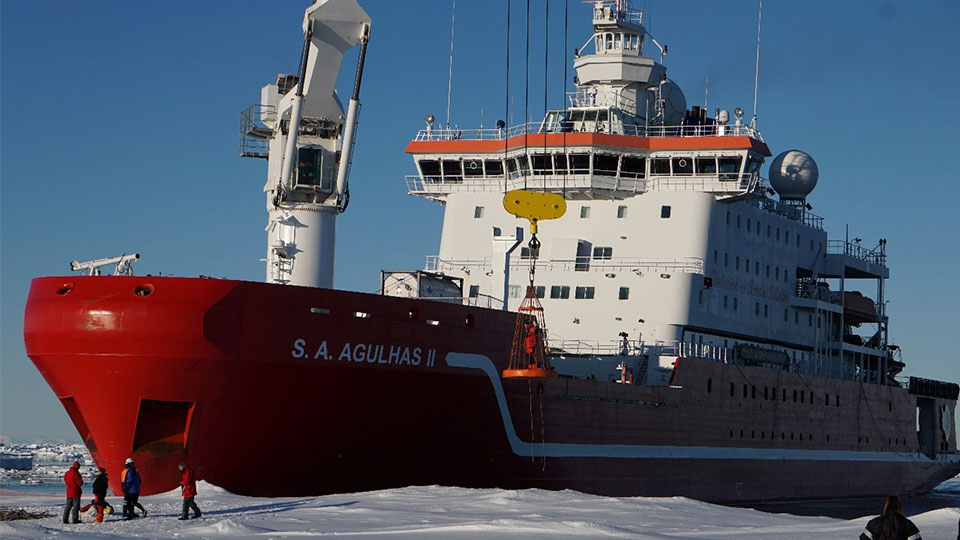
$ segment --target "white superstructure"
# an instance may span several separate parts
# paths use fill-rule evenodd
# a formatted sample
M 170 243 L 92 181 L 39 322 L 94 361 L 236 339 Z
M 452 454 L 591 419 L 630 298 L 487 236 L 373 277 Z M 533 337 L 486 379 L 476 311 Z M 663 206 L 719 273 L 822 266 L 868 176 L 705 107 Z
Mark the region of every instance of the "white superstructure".
M 264 188 L 268 213 L 266 282 L 330 288 L 333 284 L 336 224 L 338 214 L 345 210 L 349 200 L 348 178 L 350 159 L 359 109 L 359 92 L 366 45 L 369 38 L 370 18 L 355 0 L 319 0 L 306 10 L 303 23 L 305 41 L 299 74 L 279 74 L 274 82 L 261 89 L 261 102 L 244 112 L 241 122 L 241 156 L 268 158 L 268 178 Z M 353 94 L 345 114 L 334 87 L 344 51 L 360 43 L 361 49 Z
M 669 361 L 690 351 L 722 361 L 761 364 L 788 370 L 880 382 L 900 370 L 887 343 L 882 281 L 888 277 L 883 239 L 875 249 L 862 248 L 859 241 L 828 241 L 821 218 L 811 213 L 805 198 L 817 183 L 817 168 L 810 156 L 794 150 L 774 159 L 773 186 L 760 175 L 762 163 L 772 155 L 759 132 L 742 122 L 743 112 L 738 106 L 733 115 L 718 108 L 712 116 L 696 105 L 688 111 L 680 88 L 667 78 L 660 45 L 644 30 L 642 14 L 622 0 L 596 2 L 593 14 L 594 35 L 573 59 L 579 82 L 565 109 L 549 111 L 542 122 L 484 130 L 436 129 L 428 124 L 407 147 L 417 166 L 417 174 L 407 177 L 408 193 L 441 202 L 445 207 L 440 253 L 427 259 L 426 270 L 462 279 L 465 298 L 491 297 L 511 311 L 521 303 L 532 255 L 526 246 L 508 251 L 503 246 L 516 246 L 516 230 L 525 224 L 502 208 L 503 193 L 514 188 L 563 193 L 568 205 L 567 215 L 540 228 L 536 279 L 553 345 L 563 355 L 637 354 L 656 344 L 664 355 L 648 359 L 668 371 Z M 876 302 L 850 290 L 851 278 L 867 279 L 877 295 Z M 661 59 L 643 55 L 649 41 L 656 45 Z

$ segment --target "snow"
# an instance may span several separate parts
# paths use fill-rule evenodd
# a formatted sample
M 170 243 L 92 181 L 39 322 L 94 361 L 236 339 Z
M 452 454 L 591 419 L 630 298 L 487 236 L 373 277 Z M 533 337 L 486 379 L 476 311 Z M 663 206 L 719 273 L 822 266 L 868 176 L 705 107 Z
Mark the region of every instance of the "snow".
M 856 538 L 872 515 L 850 520 L 766 513 L 750 509 L 724 507 L 680 497 L 664 498 L 622 498 L 594 496 L 572 491 L 476 489 L 428 486 L 316 497 L 258 498 L 235 495 L 201 481 L 197 501 L 204 515 L 198 520 L 178 521 L 182 500 L 178 490 L 140 499 L 149 512 L 149 517 L 126 522 L 119 519 L 120 498 L 108 497 L 118 512 L 101 524 L 93 523 L 93 512 L 82 516 L 83 524 L 65 525 L 60 522 L 63 496 L 0 491 L 0 505 L 21 506 L 33 510 L 47 510 L 55 516 L 39 520 L 0 522 L 0 537 L 6 539 L 167 538 L 190 539 L 213 538 L 250 539 L 325 537 L 339 536 L 354 539 L 428 539 L 471 540 L 495 538 L 528 539 L 619 538 L 662 540 L 693 538 L 718 540 L 733 539 L 807 539 Z M 949 507 L 910 516 L 926 538 L 955 538 L 957 531 L 960 508 Z

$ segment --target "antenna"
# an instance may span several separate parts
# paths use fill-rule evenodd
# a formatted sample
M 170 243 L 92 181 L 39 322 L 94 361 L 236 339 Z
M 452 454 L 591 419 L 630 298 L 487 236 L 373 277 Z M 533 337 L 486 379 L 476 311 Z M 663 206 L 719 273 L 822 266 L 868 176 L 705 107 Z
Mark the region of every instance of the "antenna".
M 753 116 L 751 122 L 751 128 L 756 130 L 757 124 L 757 95 L 759 71 L 759 62 L 760 42 L 762 15 L 762 0 L 759 0 L 758 23 L 756 54 L 755 77 L 754 99 L 753 106 Z
M 709 81 L 709 73 L 706 74 L 705 88 L 705 92 L 703 110 L 707 110 L 708 99 Z
M 453 0 L 452 5 L 451 28 L 450 53 L 449 62 L 448 85 L 448 91 L 446 112 L 445 127 L 448 131 L 450 125 L 449 121 L 452 86 L 452 71 L 454 48 L 455 9 L 456 4 L 456 0 Z

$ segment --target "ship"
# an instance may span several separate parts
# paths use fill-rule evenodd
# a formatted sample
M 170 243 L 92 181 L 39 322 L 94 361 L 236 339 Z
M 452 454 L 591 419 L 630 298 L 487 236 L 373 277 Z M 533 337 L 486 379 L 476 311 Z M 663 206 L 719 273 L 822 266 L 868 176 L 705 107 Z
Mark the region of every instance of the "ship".
M 623 0 L 593 2 L 590 11 L 593 36 L 574 52 L 575 87 L 561 108 L 548 110 L 540 121 L 476 129 L 437 124 L 431 114 L 406 147 L 417 173 L 405 178 L 408 193 L 444 205 L 441 245 L 421 269 L 382 271 L 378 295 L 333 288 L 336 221 L 349 204 L 349 174 L 359 118 L 360 90 L 372 20 L 355 0 L 320 0 L 305 10 L 304 46 L 297 74 L 281 74 L 261 89 L 261 101 L 241 113 L 240 155 L 267 160 L 265 282 L 133 275 L 136 254 L 71 264 L 78 274 L 34 278 L 25 309 L 24 336 L 27 354 L 55 393 L 99 466 L 118 471 L 130 456 L 142 471 L 144 494 L 166 492 L 179 484 L 178 461 L 191 463 L 198 477 L 238 494 L 257 496 L 315 495 L 421 485 L 562 489 L 612 496 L 681 496 L 726 503 L 924 493 L 960 472 L 955 420 L 958 384 L 903 376 L 903 352 L 889 341 L 884 289 L 889 273 L 884 239 L 871 249 L 856 239 L 830 240 L 808 200 L 820 177 L 814 159 L 798 149 L 773 154 L 757 126 L 744 112 L 690 106 L 662 63 L 666 49 L 647 31 L 642 13 Z M 346 50 L 360 47 L 352 94 L 345 109 L 333 88 Z

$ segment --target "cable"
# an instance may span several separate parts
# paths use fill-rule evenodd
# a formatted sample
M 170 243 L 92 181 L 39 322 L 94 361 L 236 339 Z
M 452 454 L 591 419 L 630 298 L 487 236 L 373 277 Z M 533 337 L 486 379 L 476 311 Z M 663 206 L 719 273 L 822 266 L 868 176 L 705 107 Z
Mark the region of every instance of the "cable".
M 506 34 L 506 81 L 505 104 L 504 131 L 503 135 L 504 143 L 503 177 L 504 179 L 503 190 L 506 194 L 508 183 L 508 152 L 509 126 L 505 124 L 510 117 L 510 46 L 511 20 L 511 0 L 506 0 L 507 9 Z

